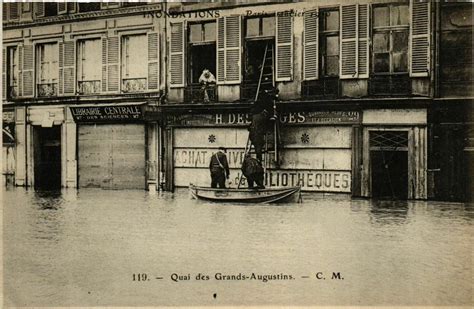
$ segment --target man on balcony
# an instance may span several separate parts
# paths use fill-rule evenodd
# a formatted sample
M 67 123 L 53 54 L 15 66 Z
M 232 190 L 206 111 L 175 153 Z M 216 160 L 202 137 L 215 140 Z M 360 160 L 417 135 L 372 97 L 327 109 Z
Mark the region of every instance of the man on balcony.
M 208 91 L 209 89 L 213 88 L 216 82 L 215 76 L 207 69 L 204 69 L 200 77 L 199 78 L 199 83 L 201 84 L 201 88 L 203 92 L 204 103 L 209 103 L 210 101 Z

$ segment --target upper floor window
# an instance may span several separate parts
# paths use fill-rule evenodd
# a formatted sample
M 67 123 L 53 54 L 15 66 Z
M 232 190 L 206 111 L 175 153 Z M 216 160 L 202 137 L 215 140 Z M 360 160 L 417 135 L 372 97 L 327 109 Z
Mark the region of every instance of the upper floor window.
M 264 16 L 262 17 L 254 17 L 246 19 L 246 38 L 257 37 L 262 37 L 275 36 L 275 16 Z
M 19 76 L 19 70 L 20 72 L 19 63 L 19 58 L 18 49 L 15 45 L 14 47 L 7 47 L 7 67 L 8 65 L 7 72 L 7 98 L 13 98 L 18 96 Z
M 58 94 L 58 85 L 59 71 L 58 60 L 59 56 L 58 45 L 57 43 L 47 43 L 45 44 L 39 44 L 37 47 L 37 78 L 38 96 L 54 96 Z
M 101 8 L 101 3 L 99 2 L 90 2 L 88 3 L 78 3 L 78 6 L 79 12 L 84 12 L 99 11 Z
M 122 40 L 122 92 L 128 92 L 145 91 L 147 87 L 148 66 L 147 37 L 144 33 L 143 35 L 134 35 L 124 36 Z
M 90 39 L 88 40 L 82 40 L 78 42 L 77 59 L 77 70 L 78 92 L 80 94 L 86 94 L 99 93 L 101 84 L 101 39 Z
M 54 16 L 58 15 L 58 3 L 54 2 L 44 2 L 44 16 Z
M 373 73 L 389 74 L 408 73 L 408 51 L 409 29 L 409 13 L 407 4 L 386 4 L 388 5 L 373 6 Z
M 321 77 L 331 77 L 339 75 L 339 13 L 338 9 L 330 9 L 321 11 L 319 15 L 320 33 L 320 73 Z

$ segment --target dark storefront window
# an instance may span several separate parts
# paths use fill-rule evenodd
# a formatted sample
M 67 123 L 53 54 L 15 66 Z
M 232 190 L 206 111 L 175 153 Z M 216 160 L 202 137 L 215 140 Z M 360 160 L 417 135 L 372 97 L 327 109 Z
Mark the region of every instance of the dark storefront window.
M 145 91 L 147 86 L 148 65 L 147 62 L 148 57 L 147 50 L 147 35 L 131 35 L 123 37 L 122 46 L 122 92 L 136 92 Z
M 59 73 L 58 60 L 59 56 L 57 43 L 50 43 L 46 44 L 42 44 L 37 46 L 37 84 L 38 96 L 42 97 L 49 96 L 56 96 L 58 92 L 58 83 Z
M 18 49 L 15 45 L 14 47 L 7 47 L 7 61 L 8 65 L 7 78 L 7 94 L 8 98 L 14 98 L 18 96 L 19 76 L 19 60 Z
M 373 30 L 372 39 L 373 43 L 372 50 L 372 74 L 370 82 L 370 89 L 372 94 L 409 94 L 411 84 L 408 75 L 408 53 L 409 31 L 409 13 L 407 4 L 387 4 L 389 5 L 373 6 Z
M 100 39 L 94 39 L 90 40 L 83 40 L 78 42 L 77 61 L 77 69 L 78 91 L 79 94 L 91 94 L 100 92 L 101 80 L 101 43 Z
M 191 102 L 201 102 L 205 101 L 214 102 L 216 101 L 216 95 L 215 78 L 217 78 L 216 67 L 216 22 L 210 22 L 189 24 L 188 33 L 188 81 L 188 85 L 186 89 L 186 101 Z M 209 74 L 206 73 L 207 78 L 214 81 L 202 86 L 199 80 L 205 69 L 208 70 Z M 205 97 L 204 91 L 207 91 L 207 97 Z

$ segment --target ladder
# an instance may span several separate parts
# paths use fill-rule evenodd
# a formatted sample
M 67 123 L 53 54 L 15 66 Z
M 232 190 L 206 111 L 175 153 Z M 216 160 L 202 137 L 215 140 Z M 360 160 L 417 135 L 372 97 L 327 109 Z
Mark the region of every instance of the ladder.
M 274 56 L 274 49 L 272 44 L 267 43 L 265 49 L 264 55 L 260 70 L 259 82 L 258 83 L 254 102 L 257 102 L 259 96 L 262 91 L 273 89 L 275 88 L 275 82 L 274 77 L 275 75 L 273 62 Z M 273 128 L 273 150 L 269 151 L 268 131 L 265 134 L 265 143 L 262 155 L 262 165 L 264 169 L 264 173 L 266 174 L 267 168 L 271 168 L 271 160 L 268 160 L 268 155 L 270 152 L 274 152 L 274 158 L 275 162 L 278 162 L 278 151 L 277 151 L 279 139 L 279 132 L 278 119 L 275 118 Z M 252 145 L 249 134 L 245 148 L 244 157 L 251 152 Z M 273 99 L 273 113 L 272 117 L 276 117 L 276 101 Z M 238 189 L 241 186 L 242 174 L 239 176 Z

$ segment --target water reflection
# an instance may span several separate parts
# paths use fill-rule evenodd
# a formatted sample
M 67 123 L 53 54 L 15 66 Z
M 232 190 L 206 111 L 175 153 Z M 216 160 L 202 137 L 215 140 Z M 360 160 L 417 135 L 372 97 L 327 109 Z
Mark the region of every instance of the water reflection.
M 191 200 L 186 190 L 152 195 L 144 191 L 66 190 L 58 192 L 36 192 L 15 188 L 3 192 L 4 218 L 4 279 L 7 304 L 18 306 L 101 306 L 212 305 L 259 305 L 270 304 L 287 305 L 437 305 L 472 305 L 472 205 L 415 201 L 401 202 L 322 198 L 305 195 L 303 204 L 265 205 L 224 205 Z M 167 279 L 171 273 L 207 273 L 212 276 L 216 273 L 285 273 L 294 275 L 298 280 L 273 282 L 185 282 L 178 284 Z M 334 281 L 302 280 L 301 276 L 313 276 L 318 271 L 344 273 L 346 280 L 339 282 Z M 130 280 L 131 273 L 142 272 L 166 278 L 138 285 Z

